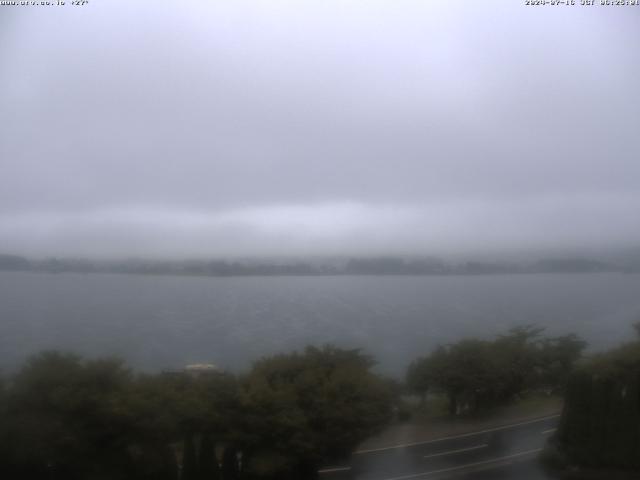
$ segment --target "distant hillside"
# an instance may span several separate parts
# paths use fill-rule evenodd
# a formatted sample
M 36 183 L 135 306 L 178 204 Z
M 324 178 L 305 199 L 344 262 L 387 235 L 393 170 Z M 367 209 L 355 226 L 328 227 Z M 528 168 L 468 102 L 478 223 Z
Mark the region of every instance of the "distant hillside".
M 0 271 L 26 271 L 60 273 L 64 272 L 87 273 L 117 273 L 159 275 L 230 276 L 288 276 L 341 275 L 466 275 L 489 274 L 566 273 L 624 272 L 631 273 L 640 272 L 640 264 L 632 262 L 625 264 L 586 258 L 560 258 L 544 259 L 532 262 L 497 262 L 467 261 L 458 263 L 448 262 L 435 258 L 367 257 L 325 260 L 178 260 L 148 260 L 134 259 L 111 261 L 97 261 L 79 258 L 51 258 L 35 260 L 16 255 L 0 254 Z

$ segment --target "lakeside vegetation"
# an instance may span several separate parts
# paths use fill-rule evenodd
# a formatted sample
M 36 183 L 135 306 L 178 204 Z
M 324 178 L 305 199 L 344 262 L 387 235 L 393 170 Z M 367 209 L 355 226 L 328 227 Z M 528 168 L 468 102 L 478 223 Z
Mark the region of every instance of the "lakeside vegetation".
M 449 415 L 472 414 L 511 402 L 529 392 L 562 393 L 574 365 L 580 358 L 587 344 L 574 334 L 555 337 L 542 336 L 543 329 L 532 326 L 515 328 L 493 340 L 465 339 L 453 344 L 439 347 L 428 356 L 417 359 L 409 366 L 406 380 L 407 388 L 424 400 L 430 391 L 446 396 Z
M 324 462 L 348 456 L 356 445 L 386 424 L 392 416 L 392 391 L 385 380 L 371 372 L 372 360 L 358 351 L 327 346 L 322 348 L 308 347 L 304 352 L 278 355 L 259 360 L 247 374 L 237 376 L 217 371 L 166 372 L 154 375 L 136 375 L 116 359 L 85 360 L 70 353 L 45 352 L 30 358 L 19 372 L 4 381 L 0 394 L 0 466 L 8 478 L 95 479 L 276 479 L 298 479 L 315 478 L 318 467 Z
M 581 364 L 571 376 L 567 386 L 564 411 L 557 434 L 550 443 L 545 454 L 546 462 L 553 467 L 587 477 L 595 472 L 602 471 L 610 472 L 608 479 L 621 472 L 632 472 L 635 479 L 640 466 L 640 322 L 634 325 L 638 335 L 636 339 L 611 350 L 594 356 Z
M 248 372 L 237 375 L 211 368 L 137 375 L 117 359 L 84 359 L 70 353 L 44 352 L 29 359 L 19 371 L 3 380 L 0 390 L 0 464 L 12 478 L 97 479 L 314 479 L 320 466 L 346 459 L 358 445 L 396 419 L 405 420 L 418 409 L 407 410 L 407 394 L 434 399 L 445 398 L 450 417 L 474 416 L 491 409 L 512 404 L 532 393 L 543 395 L 562 392 L 572 368 L 585 346 L 577 336 L 544 337 L 542 330 L 531 326 L 516 328 L 493 340 L 466 339 L 442 347 L 410 364 L 405 385 L 374 373 L 374 360 L 358 350 L 346 350 L 330 346 L 308 347 L 302 352 L 275 355 L 258 360 Z M 422 414 L 433 405 L 432 401 L 421 404 Z

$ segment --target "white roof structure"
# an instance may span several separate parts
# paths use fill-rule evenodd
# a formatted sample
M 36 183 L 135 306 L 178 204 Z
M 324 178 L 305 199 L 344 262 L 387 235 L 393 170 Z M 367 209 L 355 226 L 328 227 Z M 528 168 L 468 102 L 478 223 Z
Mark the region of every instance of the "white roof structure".
M 184 367 L 184 371 L 190 373 L 214 373 L 221 372 L 220 368 L 213 364 L 197 363 L 199 364 L 191 364 Z

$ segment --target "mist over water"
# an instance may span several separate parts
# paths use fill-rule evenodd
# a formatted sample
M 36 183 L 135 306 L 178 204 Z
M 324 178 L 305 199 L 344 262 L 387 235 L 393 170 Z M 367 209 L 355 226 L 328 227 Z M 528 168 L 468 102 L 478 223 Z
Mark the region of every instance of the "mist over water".
M 281 0 L 53 1 L 0 1 L 0 477 L 63 480 L 128 479 L 401 479 L 455 474 L 458 478 L 540 480 L 551 475 L 538 459 L 581 477 L 578 467 L 640 468 L 637 421 L 640 416 L 640 134 L 640 8 L 638 1 Z
M 30 256 L 133 257 L 175 258 L 262 255 L 409 255 L 462 256 L 566 253 L 585 254 L 637 248 L 640 243 L 639 138 L 637 134 L 640 94 L 634 83 L 640 73 L 634 46 L 640 41 L 638 8 L 589 7 L 531 8 L 521 2 L 499 1 L 472 5 L 433 1 L 275 2 L 131 2 L 98 0 L 80 8 L 3 8 L 0 35 L 0 111 L 6 118 L 0 134 L 0 252 Z
M 90 356 L 119 355 L 135 368 L 150 371 L 180 368 L 189 363 L 210 362 L 240 372 L 261 356 L 304 347 L 308 344 L 334 343 L 341 346 L 362 348 L 378 360 L 378 370 L 401 378 L 408 363 L 438 345 L 469 336 L 489 338 L 514 326 L 534 323 L 545 327 L 551 336 L 575 332 L 589 342 L 591 351 L 607 348 L 632 337 L 631 323 L 640 317 L 640 274 L 550 274 L 431 277 L 377 277 L 373 276 L 236 278 L 163 277 L 101 274 L 53 274 L 0 272 L 0 364 L 9 369 L 16 368 L 27 355 L 46 349 L 67 349 Z

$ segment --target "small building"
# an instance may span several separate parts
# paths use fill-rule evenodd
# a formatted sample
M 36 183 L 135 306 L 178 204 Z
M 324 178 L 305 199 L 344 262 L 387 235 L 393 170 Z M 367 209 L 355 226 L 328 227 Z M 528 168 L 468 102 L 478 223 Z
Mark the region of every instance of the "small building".
M 206 375 L 215 374 L 219 374 L 223 373 L 221 369 L 216 365 L 214 364 L 196 363 L 198 364 L 190 364 L 184 367 L 184 372 L 189 375 L 195 377 Z

